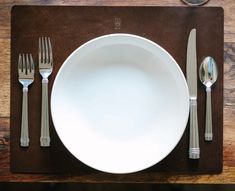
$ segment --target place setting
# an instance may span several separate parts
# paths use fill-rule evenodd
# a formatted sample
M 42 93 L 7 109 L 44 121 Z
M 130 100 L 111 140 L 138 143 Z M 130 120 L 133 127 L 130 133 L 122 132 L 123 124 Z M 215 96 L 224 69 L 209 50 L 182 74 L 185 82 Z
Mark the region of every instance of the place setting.
M 11 31 L 11 78 L 10 161 L 11 173 L 68 173 L 83 174 L 99 172 L 115 174 L 125 174 L 146 172 L 153 173 L 165 172 L 175 174 L 217 174 L 222 172 L 223 160 L 223 21 L 223 9 L 215 7 L 145 7 L 41 6 L 14 6 L 12 10 Z

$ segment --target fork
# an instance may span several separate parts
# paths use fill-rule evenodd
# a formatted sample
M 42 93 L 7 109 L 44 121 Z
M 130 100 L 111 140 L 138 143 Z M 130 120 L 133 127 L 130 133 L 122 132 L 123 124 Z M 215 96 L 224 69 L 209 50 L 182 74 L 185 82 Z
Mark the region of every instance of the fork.
M 40 146 L 43 147 L 49 147 L 50 145 L 50 140 L 49 121 L 49 115 L 48 96 L 48 78 L 51 74 L 53 69 L 53 59 L 51 42 L 49 37 L 40 37 L 39 40 L 39 67 L 39 71 L 42 77 L 42 97 L 41 116 L 41 129 Z
M 19 81 L 23 86 L 23 90 L 22 109 L 21 130 L 20 145 L 23 147 L 28 147 L 29 145 L 28 117 L 28 86 L 33 83 L 34 79 L 34 72 L 35 72 L 34 68 L 34 64 L 33 59 L 31 54 L 19 54 L 18 63 L 18 75 Z

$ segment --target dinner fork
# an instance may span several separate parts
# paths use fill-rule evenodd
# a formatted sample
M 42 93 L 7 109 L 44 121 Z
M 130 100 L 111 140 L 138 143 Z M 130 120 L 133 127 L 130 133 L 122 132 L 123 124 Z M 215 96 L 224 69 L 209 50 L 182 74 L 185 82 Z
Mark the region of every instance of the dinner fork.
M 48 96 L 48 78 L 51 74 L 53 69 L 53 59 L 51 42 L 49 37 L 40 37 L 39 40 L 39 55 L 38 59 L 39 65 L 39 71 L 42 77 L 42 97 L 41 116 L 41 127 L 40 146 L 43 147 L 49 147 L 50 145 L 50 141 L 49 122 L 49 115 Z
M 27 147 L 29 146 L 29 142 L 28 117 L 28 86 L 33 83 L 34 79 L 34 64 L 33 59 L 31 54 L 19 54 L 18 63 L 18 77 L 19 81 L 23 86 L 23 90 L 22 109 L 21 130 L 20 145 L 23 147 Z

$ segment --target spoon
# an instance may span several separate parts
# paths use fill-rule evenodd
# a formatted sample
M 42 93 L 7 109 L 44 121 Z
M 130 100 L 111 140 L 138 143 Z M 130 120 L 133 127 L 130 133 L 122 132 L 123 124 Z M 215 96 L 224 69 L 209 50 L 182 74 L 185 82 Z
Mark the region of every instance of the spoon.
M 206 92 L 207 96 L 206 101 L 206 113 L 205 132 L 205 140 L 208 141 L 212 141 L 213 136 L 212 129 L 212 121 L 211 102 L 211 87 L 216 81 L 218 76 L 218 72 L 216 63 L 214 59 L 213 58 L 208 56 L 209 57 L 204 58 L 199 69 L 199 77 L 201 81 L 206 87 Z
M 210 0 L 182 0 L 183 2 L 189 5 L 194 6 L 199 6 L 203 4 L 204 4 Z

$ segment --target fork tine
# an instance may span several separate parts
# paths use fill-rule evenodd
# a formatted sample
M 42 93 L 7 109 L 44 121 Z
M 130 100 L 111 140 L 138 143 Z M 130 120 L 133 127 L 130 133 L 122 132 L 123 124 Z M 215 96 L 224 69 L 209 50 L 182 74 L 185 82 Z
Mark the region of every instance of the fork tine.
M 41 46 L 42 50 L 42 63 L 45 64 L 45 42 L 43 37 L 41 38 L 41 42 L 42 48 Z
M 45 48 L 44 37 L 40 37 L 39 40 L 39 63 L 44 64 L 45 62 Z
M 32 56 L 32 54 L 30 54 L 30 63 L 31 71 L 34 75 L 35 71 L 34 68 L 34 64 Z
M 19 54 L 18 63 L 18 73 L 22 73 L 22 58 L 21 54 Z
M 49 59 L 48 46 L 48 37 L 44 37 L 45 47 L 45 63 L 48 64 L 49 63 Z
M 48 42 L 49 56 L 49 61 L 52 66 L 53 64 L 53 59 L 52 48 L 51 44 L 50 37 L 48 37 Z
M 38 63 L 41 63 L 41 57 L 42 59 L 41 50 L 42 52 L 41 47 L 42 47 L 41 42 L 41 36 L 39 39 L 39 46 L 38 59 Z
M 25 54 L 22 54 L 22 72 L 25 73 L 26 73 L 26 67 L 25 58 Z
M 31 70 L 30 69 L 29 56 L 30 55 L 26 54 L 26 68 L 27 74 L 29 74 Z

